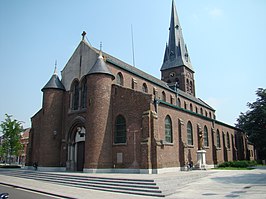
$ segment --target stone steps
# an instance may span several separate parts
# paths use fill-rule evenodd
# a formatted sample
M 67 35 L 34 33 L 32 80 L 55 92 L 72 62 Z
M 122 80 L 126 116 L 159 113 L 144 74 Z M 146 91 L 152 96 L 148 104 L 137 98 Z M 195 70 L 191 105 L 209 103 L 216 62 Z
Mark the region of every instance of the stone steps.
M 165 197 L 165 196 L 154 181 L 154 180 L 133 179 L 111 178 L 73 175 L 58 174 L 46 172 L 18 170 L 0 170 L 0 174 L 10 176 L 29 179 L 33 180 L 37 180 L 69 186 L 81 188 L 112 192 L 128 194 L 148 196 L 157 197 Z

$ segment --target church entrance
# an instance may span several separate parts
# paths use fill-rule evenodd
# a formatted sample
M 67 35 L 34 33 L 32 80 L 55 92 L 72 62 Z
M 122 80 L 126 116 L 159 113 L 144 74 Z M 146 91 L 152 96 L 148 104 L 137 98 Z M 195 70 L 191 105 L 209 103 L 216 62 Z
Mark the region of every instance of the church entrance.
M 85 143 L 83 140 L 82 142 L 78 142 L 77 145 L 77 171 L 83 171 L 84 163 L 84 155 L 85 147 Z
M 74 171 L 83 171 L 85 159 L 85 134 L 86 132 L 84 127 L 79 127 L 80 126 L 73 128 L 73 129 L 69 138 L 68 151 L 67 170 Z

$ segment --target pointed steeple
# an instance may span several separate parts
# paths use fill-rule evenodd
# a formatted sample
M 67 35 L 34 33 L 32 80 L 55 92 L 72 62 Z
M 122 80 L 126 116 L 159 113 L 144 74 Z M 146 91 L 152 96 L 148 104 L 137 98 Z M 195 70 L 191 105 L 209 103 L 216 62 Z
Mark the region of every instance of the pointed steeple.
M 166 46 L 164 58 L 163 63 L 160 71 L 181 66 L 185 66 L 191 70 L 193 72 L 194 72 L 185 43 L 183 38 L 182 31 L 178 17 L 174 0 L 172 0 L 171 18 L 169 32 L 169 40 L 167 45 Z
M 54 72 L 52 76 L 45 86 L 42 89 L 43 92 L 46 89 L 54 89 L 65 90 L 65 87 L 64 86 L 60 80 L 57 74 L 57 68 L 55 63 L 55 67 Z
M 104 74 L 109 75 L 113 78 L 111 79 L 115 79 L 114 75 L 111 73 L 106 64 L 103 58 L 102 54 L 102 50 L 100 50 L 99 55 L 95 63 L 90 70 L 87 75 L 96 74 Z

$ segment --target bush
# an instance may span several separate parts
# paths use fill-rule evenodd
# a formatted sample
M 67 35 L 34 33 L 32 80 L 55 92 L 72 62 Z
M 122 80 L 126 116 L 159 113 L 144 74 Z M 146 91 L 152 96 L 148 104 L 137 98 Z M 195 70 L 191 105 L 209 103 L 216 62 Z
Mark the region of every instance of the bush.
M 257 164 L 257 162 L 255 161 L 250 161 L 245 160 L 241 161 L 231 161 L 222 163 L 217 166 L 220 168 L 229 167 L 244 168 L 250 167 L 252 166 L 256 166 Z

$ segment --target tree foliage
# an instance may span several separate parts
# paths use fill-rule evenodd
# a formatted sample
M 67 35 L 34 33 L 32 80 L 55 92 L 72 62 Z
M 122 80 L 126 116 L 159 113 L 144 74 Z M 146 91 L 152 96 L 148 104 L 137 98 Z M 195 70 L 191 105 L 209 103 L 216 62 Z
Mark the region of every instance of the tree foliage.
M 5 117 L 6 115 L 5 121 L 2 121 L 0 125 L 2 129 L 3 137 L 2 143 L 0 147 L 0 155 L 9 163 L 11 155 L 12 156 L 18 156 L 22 148 L 22 144 L 20 142 L 20 134 L 23 130 L 21 123 L 21 122 L 12 119 L 12 116 L 6 114 Z
M 248 103 L 247 105 L 249 109 L 246 113 L 241 113 L 238 119 L 237 120 L 237 127 L 243 129 L 248 135 L 249 141 L 253 143 L 255 146 L 258 153 L 258 158 L 261 159 L 266 159 L 266 89 L 260 88 L 255 92 L 258 97 L 255 102 L 251 103 Z

